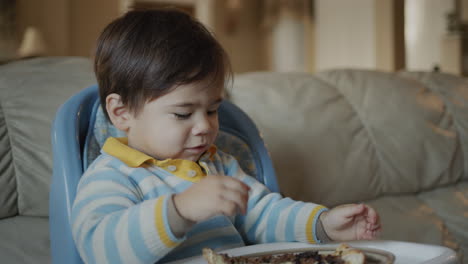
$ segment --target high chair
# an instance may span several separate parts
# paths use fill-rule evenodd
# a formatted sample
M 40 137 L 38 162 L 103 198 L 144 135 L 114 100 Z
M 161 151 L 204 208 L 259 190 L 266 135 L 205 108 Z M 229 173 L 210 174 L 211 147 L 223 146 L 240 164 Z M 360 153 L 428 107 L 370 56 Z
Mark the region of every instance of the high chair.
M 72 237 L 70 217 L 72 205 L 76 195 L 76 191 L 79 180 L 86 168 L 99 153 L 100 148 L 108 136 L 122 136 L 122 132 L 119 131 L 106 120 L 100 107 L 97 85 L 93 85 L 81 91 L 66 101 L 58 110 L 51 131 L 53 154 L 53 172 L 50 190 L 49 211 L 49 219 L 52 263 L 61 263 L 74 264 L 83 263 L 76 248 Z M 217 147 L 223 151 L 229 153 L 237 158 L 243 170 L 264 184 L 272 191 L 278 192 L 279 190 L 273 165 L 264 143 L 253 121 L 237 106 L 226 100 L 220 105 L 219 112 L 220 132 L 216 142 Z

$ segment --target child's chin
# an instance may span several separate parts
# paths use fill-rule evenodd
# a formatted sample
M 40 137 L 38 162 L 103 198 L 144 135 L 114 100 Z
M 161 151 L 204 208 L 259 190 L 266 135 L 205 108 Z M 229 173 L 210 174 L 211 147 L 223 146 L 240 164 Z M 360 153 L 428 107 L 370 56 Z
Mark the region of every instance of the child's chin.
M 189 160 L 195 162 L 196 162 L 200 159 L 201 155 L 192 155 L 184 157 L 181 159 Z

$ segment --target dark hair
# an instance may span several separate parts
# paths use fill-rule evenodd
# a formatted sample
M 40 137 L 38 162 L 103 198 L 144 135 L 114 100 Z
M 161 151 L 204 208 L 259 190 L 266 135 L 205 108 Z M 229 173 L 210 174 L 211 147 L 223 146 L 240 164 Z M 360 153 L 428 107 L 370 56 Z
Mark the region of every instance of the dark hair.
M 226 80 L 230 80 L 232 76 L 229 60 L 224 50 L 211 33 L 200 23 L 184 12 L 167 8 L 154 10 L 134 10 L 115 20 L 105 28 L 98 39 L 94 65 L 95 72 L 99 87 L 100 100 L 105 111 L 105 98 L 112 93 L 116 93 L 120 95 L 124 104 L 136 115 L 145 103 L 167 93 L 179 85 L 205 80 L 224 83 Z

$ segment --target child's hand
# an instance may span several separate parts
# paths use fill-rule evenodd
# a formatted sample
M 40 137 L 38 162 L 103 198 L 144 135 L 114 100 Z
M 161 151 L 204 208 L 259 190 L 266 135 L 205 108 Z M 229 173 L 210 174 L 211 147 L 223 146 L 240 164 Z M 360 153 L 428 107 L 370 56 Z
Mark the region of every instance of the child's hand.
M 338 206 L 321 214 L 320 218 L 325 231 L 330 238 L 335 241 L 348 241 L 352 240 L 375 239 L 379 235 L 381 228 L 379 217 L 376 211 L 372 207 L 362 204 L 349 204 Z
M 209 175 L 199 182 L 193 185 L 185 191 L 174 196 L 174 204 L 180 215 L 187 220 L 195 222 L 202 221 L 221 214 L 229 216 L 235 215 L 238 212 L 245 214 L 247 209 L 248 193 L 250 189 L 247 185 L 240 181 L 231 177 L 225 176 Z

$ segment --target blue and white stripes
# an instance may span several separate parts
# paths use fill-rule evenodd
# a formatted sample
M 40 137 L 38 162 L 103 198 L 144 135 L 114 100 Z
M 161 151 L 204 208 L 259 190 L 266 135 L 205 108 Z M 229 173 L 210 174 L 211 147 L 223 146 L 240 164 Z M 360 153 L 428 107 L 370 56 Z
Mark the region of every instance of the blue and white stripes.
M 167 208 L 172 194 L 182 192 L 194 183 L 172 174 L 149 161 L 136 168 L 131 167 L 117 158 L 104 152 L 96 159 L 81 179 L 72 211 L 72 223 L 73 235 L 80 254 L 85 262 L 104 264 L 129 263 L 134 264 L 163 262 L 201 254 L 202 247 L 210 247 L 214 249 L 223 249 L 241 246 L 245 243 L 259 243 L 283 241 L 317 242 L 315 227 L 319 214 L 325 208 L 315 204 L 294 201 L 277 193 L 272 193 L 263 185 L 243 172 L 235 159 L 219 151 L 206 163 L 212 174 L 223 174 L 237 178 L 250 186 L 247 214 L 234 217 L 218 216 L 196 225 L 182 238 L 176 238 L 170 229 Z

